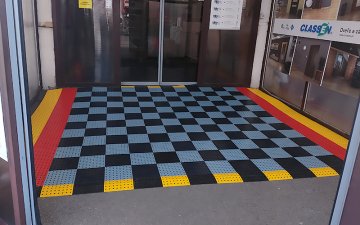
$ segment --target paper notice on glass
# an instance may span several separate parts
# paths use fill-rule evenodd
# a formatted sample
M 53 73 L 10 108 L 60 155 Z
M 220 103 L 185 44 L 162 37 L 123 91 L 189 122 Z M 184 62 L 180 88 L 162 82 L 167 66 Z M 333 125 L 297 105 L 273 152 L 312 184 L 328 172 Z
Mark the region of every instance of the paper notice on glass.
M 209 29 L 220 30 L 240 30 L 241 19 L 243 4 L 243 0 L 212 0 L 211 9 Z
M 105 8 L 108 9 L 112 9 L 112 0 L 105 0 Z
M 92 0 L 78 0 L 79 8 L 82 9 L 92 9 L 93 5 L 93 4 Z

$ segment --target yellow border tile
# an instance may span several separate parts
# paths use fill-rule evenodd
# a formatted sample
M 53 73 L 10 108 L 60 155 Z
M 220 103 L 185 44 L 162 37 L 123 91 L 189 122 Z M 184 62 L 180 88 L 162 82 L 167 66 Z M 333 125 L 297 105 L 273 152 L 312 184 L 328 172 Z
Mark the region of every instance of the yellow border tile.
M 173 86 L 173 88 L 185 88 L 185 86 L 183 85 L 177 85 Z
M 289 180 L 294 178 L 285 170 L 277 170 L 275 171 L 263 171 L 264 175 L 268 178 L 269 181 L 284 180 Z
M 183 176 L 162 176 L 161 178 L 163 186 L 164 187 L 171 187 L 182 186 L 186 186 L 190 185 L 190 182 L 187 176 L 185 175 L 181 175 Z
M 213 174 L 218 184 L 235 183 L 242 183 L 243 181 L 243 180 L 239 174 L 235 173 L 224 173 L 222 174 Z
M 48 197 L 65 196 L 71 196 L 73 193 L 74 184 L 64 184 L 62 185 L 47 185 L 42 187 L 40 197 Z
M 117 191 L 132 190 L 134 189 L 134 183 L 133 179 L 126 179 L 124 180 L 117 180 L 105 181 L 104 184 L 104 192 L 113 192 Z
M 316 177 L 323 177 L 338 176 L 339 174 L 333 169 L 329 167 L 325 167 L 321 168 L 310 168 L 310 170 L 314 173 Z

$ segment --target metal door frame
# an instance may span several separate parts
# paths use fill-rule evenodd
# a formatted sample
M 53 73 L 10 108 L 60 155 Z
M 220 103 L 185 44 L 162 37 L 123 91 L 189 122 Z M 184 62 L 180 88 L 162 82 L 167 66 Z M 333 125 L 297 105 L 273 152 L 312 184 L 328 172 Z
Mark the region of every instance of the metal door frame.
M 14 206 L 15 225 L 25 224 L 29 225 L 34 224 L 40 224 L 39 214 L 37 205 L 33 151 L 31 131 L 31 122 L 29 110 L 29 100 L 27 76 L 25 49 L 24 26 L 22 16 L 22 7 L 21 0 L 14 0 L 10 1 L 4 0 L 0 0 L 0 18 L 4 48 L 4 53 L 5 73 L 0 75 L 1 80 L 0 89 L 3 103 L 5 132 L 8 152 L 12 191 Z

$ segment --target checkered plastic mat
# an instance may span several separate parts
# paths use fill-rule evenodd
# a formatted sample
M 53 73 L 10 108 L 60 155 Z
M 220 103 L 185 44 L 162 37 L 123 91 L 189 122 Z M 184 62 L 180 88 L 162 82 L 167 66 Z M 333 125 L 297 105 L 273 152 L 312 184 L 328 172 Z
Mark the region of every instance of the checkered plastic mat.
M 185 185 L 219 183 L 232 183 L 252 181 L 283 180 L 297 178 L 331 176 L 341 173 L 342 161 L 285 124 L 275 118 L 235 88 L 218 88 L 191 86 L 180 87 L 130 87 L 108 88 L 104 87 L 78 88 L 67 123 L 40 195 L 42 197 L 68 195 L 85 193 L 127 190 L 139 188 L 180 186 Z

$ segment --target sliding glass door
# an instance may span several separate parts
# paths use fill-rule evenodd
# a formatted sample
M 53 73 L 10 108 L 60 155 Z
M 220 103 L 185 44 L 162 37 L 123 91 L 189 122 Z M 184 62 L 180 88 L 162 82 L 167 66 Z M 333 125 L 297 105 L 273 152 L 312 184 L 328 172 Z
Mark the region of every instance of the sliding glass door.
M 165 0 L 164 7 L 164 19 L 163 42 L 163 58 L 162 81 L 163 83 L 172 82 L 178 82 L 180 83 L 197 82 L 197 73 L 199 56 L 200 36 L 203 2 L 196 0 Z
M 58 87 L 71 86 L 91 86 L 95 85 L 116 86 L 123 84 L 162 84 L 168 82 L 175 82 L 179 83 L 196 82 L 197 78 L 197 70 L 201 19 L 203 2 L 191 0 L 93 0 L 91 5 L 83 7 L 72 1 L 59 1 L 53 0 L 56 65 L 57 83 Z
M 159 76 L 158 70 L 159 64 L 159 42 L 160 2 L 155 0 L 120 0 L 120 33 L 119 31 L 120 49 L 119 55 L 120 61 L 120 72 L 123 82 L 159 82 Z
M 121 19 L 120 40 L 121 45 L 120 50 L 120 58 L 122 79 L 124 84 L 151 84 L 155 83 L 159 84 L 176 83 L 195 83 L 197 80 L 197 70 L 199 55 L 200 31 L 202 14 L 203 2 L 195 0 L 162 0 L 158 1 L 154 0 L 122 0 L 120 15 Z

